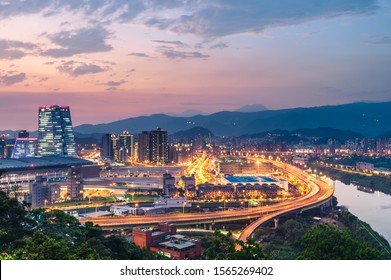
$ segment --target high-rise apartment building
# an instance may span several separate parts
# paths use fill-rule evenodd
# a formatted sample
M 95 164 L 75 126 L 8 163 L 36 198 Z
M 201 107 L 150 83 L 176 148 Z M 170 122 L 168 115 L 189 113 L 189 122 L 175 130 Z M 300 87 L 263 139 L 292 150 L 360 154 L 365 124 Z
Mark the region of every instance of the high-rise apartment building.
M 143 131 L 142 133 L 138 135 L 138 160 L 139 162 L 143 162 L 150 161 L 150 133 L 147 131 Z
M 40 106 L 38 112 L 38 155 L 41 156 L 53 155 L 72 156 L 76 156 L 76 149 L 71 118 L 69 106 L 47 105 L 49 106 Z
M 122 132 L 124 133 L 118 135 L 114 134 L 106 134 L 102 136 L 102 140 L 101 153 L 102 158 L 107 159 L 111 161 L 116 161 L 125 162 L 129 161 L 129 157 L 134 157 L 133 139 L 133 135 L 126 131 Z
M 150 161 L 156 164 L 164 165 L 169 163 L 169 156 L 168 137 L 168 133 L 160 128 L 157 128 L 159 129 L 150 132 L 150 145 L 151 156 Z
M 123 162 L 128 161 L 128 158 L 134 156 L 133 151 L 133 135 L 128 132 L 129 131 L 124 131 L 123 133 L 119 135 L 119 160 Z
M 101 156 L 101 157 L 105 159 L 114 160 L 113 142 L 111 140 L 111 134 L 106 134 L 102 136 Z
M 168 133 L 160 128 L 156 130 L 150 131 L 145 131 L 138 135 L 138 160 L 141 162 L 148 161 L 152 163 L 160 165 L 164 165 L 169 163 L 169 156 L 168 137 Z
M 76 166 L 74 167 L 69 168 L 67 182 L 67 192 L 69 197 L 73 200 L 82 200 L 83 198 L 83 191 L 84 187 L 83 182 L 83 176 L 81 167 Z
M 111 133 L 111 139 L 113 150 L 113 156 L 115 161 L 119 161 L 119 152 L 120 148 L 119 141 L 119 137 L 113 133 L 112 135 Z

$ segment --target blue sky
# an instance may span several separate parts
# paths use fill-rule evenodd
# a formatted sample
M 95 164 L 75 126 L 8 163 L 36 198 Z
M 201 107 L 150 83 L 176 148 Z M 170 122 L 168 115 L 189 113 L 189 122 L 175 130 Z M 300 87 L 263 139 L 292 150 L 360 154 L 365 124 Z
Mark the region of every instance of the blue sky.
M 359 0 L 288 0 L 284 1 L 262 0 L 237 1 L 233 0 L 192 0 L 135 0 L 131 1 L 75 0 L 68 1 L 54 0 L 0 1 L 0 129 L 36 129 L 37 106 L 44 104 L 71 105 L 74 124 L 99 123 L 135 116 L 164 112 L 179 113 L 192 108 L 208 113 L 224 110 L 234 110 L 244 105 L 260 103 L 272 109 L 313 106 L 361 101 L 380 101 L 391 100 L 391 1 Z

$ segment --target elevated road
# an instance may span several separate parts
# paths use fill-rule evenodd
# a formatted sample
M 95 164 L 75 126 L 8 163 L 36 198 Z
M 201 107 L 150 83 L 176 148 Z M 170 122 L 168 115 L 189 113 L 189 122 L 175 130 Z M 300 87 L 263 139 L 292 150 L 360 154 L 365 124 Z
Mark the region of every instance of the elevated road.
M 145 216 L 96 217 L 81 219 L 81 223 L 92 222 L 108 229 L 125 228 L 131 226 L 143 226 L 157 224 L 162 222 L 175 223 L 181 225 L 188 225 L 195 224 L 224 222 L 238 220 L 257 218 L 258 220 L 247 228 L 243 232 L 240 238 L 244 240 L 253 233 L 254 230 L 261 224 L 284 214 L 319 206 L 329 200 L 333 194 L 333 188 L 319 180 L 312 179 L 309 175 L 297 168 L 277 162 L 272 161 L 276 166 L 285 170 L 293 176 L 303 181 L 309 185 L 310 191 L 304 196 L 272 205 L 247 209 L 228 211 L 222 211 L 206 213 L 174 214 L 169 214 Z
M 272 213 L 265 215 L 261 216 L 259 219 L 252 223 L 244 229 L 239 237 L 240 240 L 244 241 L 253 234 L 256 229 L 260 226 L 268 222 L 273 219 L 277 218 L 284 215 L 298 211 L 302 211 L 320 206 L 329 200 L 332 196 L 334 192 L 334 189 L 326 183 L 311 176 L 307 174 L 298 168 L 284 163 L 273 161 L 273 164 L 277 167 L 283 170 L 307 184 L 311 190 L 307 196 L 303 199 L 294 200 L 296 202 L 287 206 L 279 209 Z

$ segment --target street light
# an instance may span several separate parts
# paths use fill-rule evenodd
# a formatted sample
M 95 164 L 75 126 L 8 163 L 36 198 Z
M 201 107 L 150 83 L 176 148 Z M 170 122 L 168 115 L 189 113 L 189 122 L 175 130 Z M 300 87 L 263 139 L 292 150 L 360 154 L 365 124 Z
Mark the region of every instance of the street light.
M 135 210 L 135 216 L 137 216 L 137 212 L 139 204 L 137 202 L 135 205 L 136 209 Z
M 184 209 L 186 204 L 185 200 L 182 204 L 183 204 L 183 215 L 184 213 Z

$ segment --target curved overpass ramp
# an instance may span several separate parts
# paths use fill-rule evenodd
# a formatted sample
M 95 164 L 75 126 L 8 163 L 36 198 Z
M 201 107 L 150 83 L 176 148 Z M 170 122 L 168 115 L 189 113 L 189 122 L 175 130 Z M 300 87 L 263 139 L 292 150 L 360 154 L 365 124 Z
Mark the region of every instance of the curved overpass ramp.
M 298 168 L 287 164 L 273 161 L 274 165 L 281 169 L 283 169 L 290 174 L 299 179 L 310 186 L 311 190 L 309 194 L 301 199 L 296 200 L 295 203 L 269 214 L 263 216 L 248 226 L 244 229 L 239 237 L 239 240 L 246 241 L 247 238 L 251 236 L 258 227 L 268 222 L 273 219 L 281 216 L 299 211 L 307 210 L 313 208 L 320 206 L 330 200 L 334 192 L 334 189 L 323 181 L 316 179 L 310 176 Z

